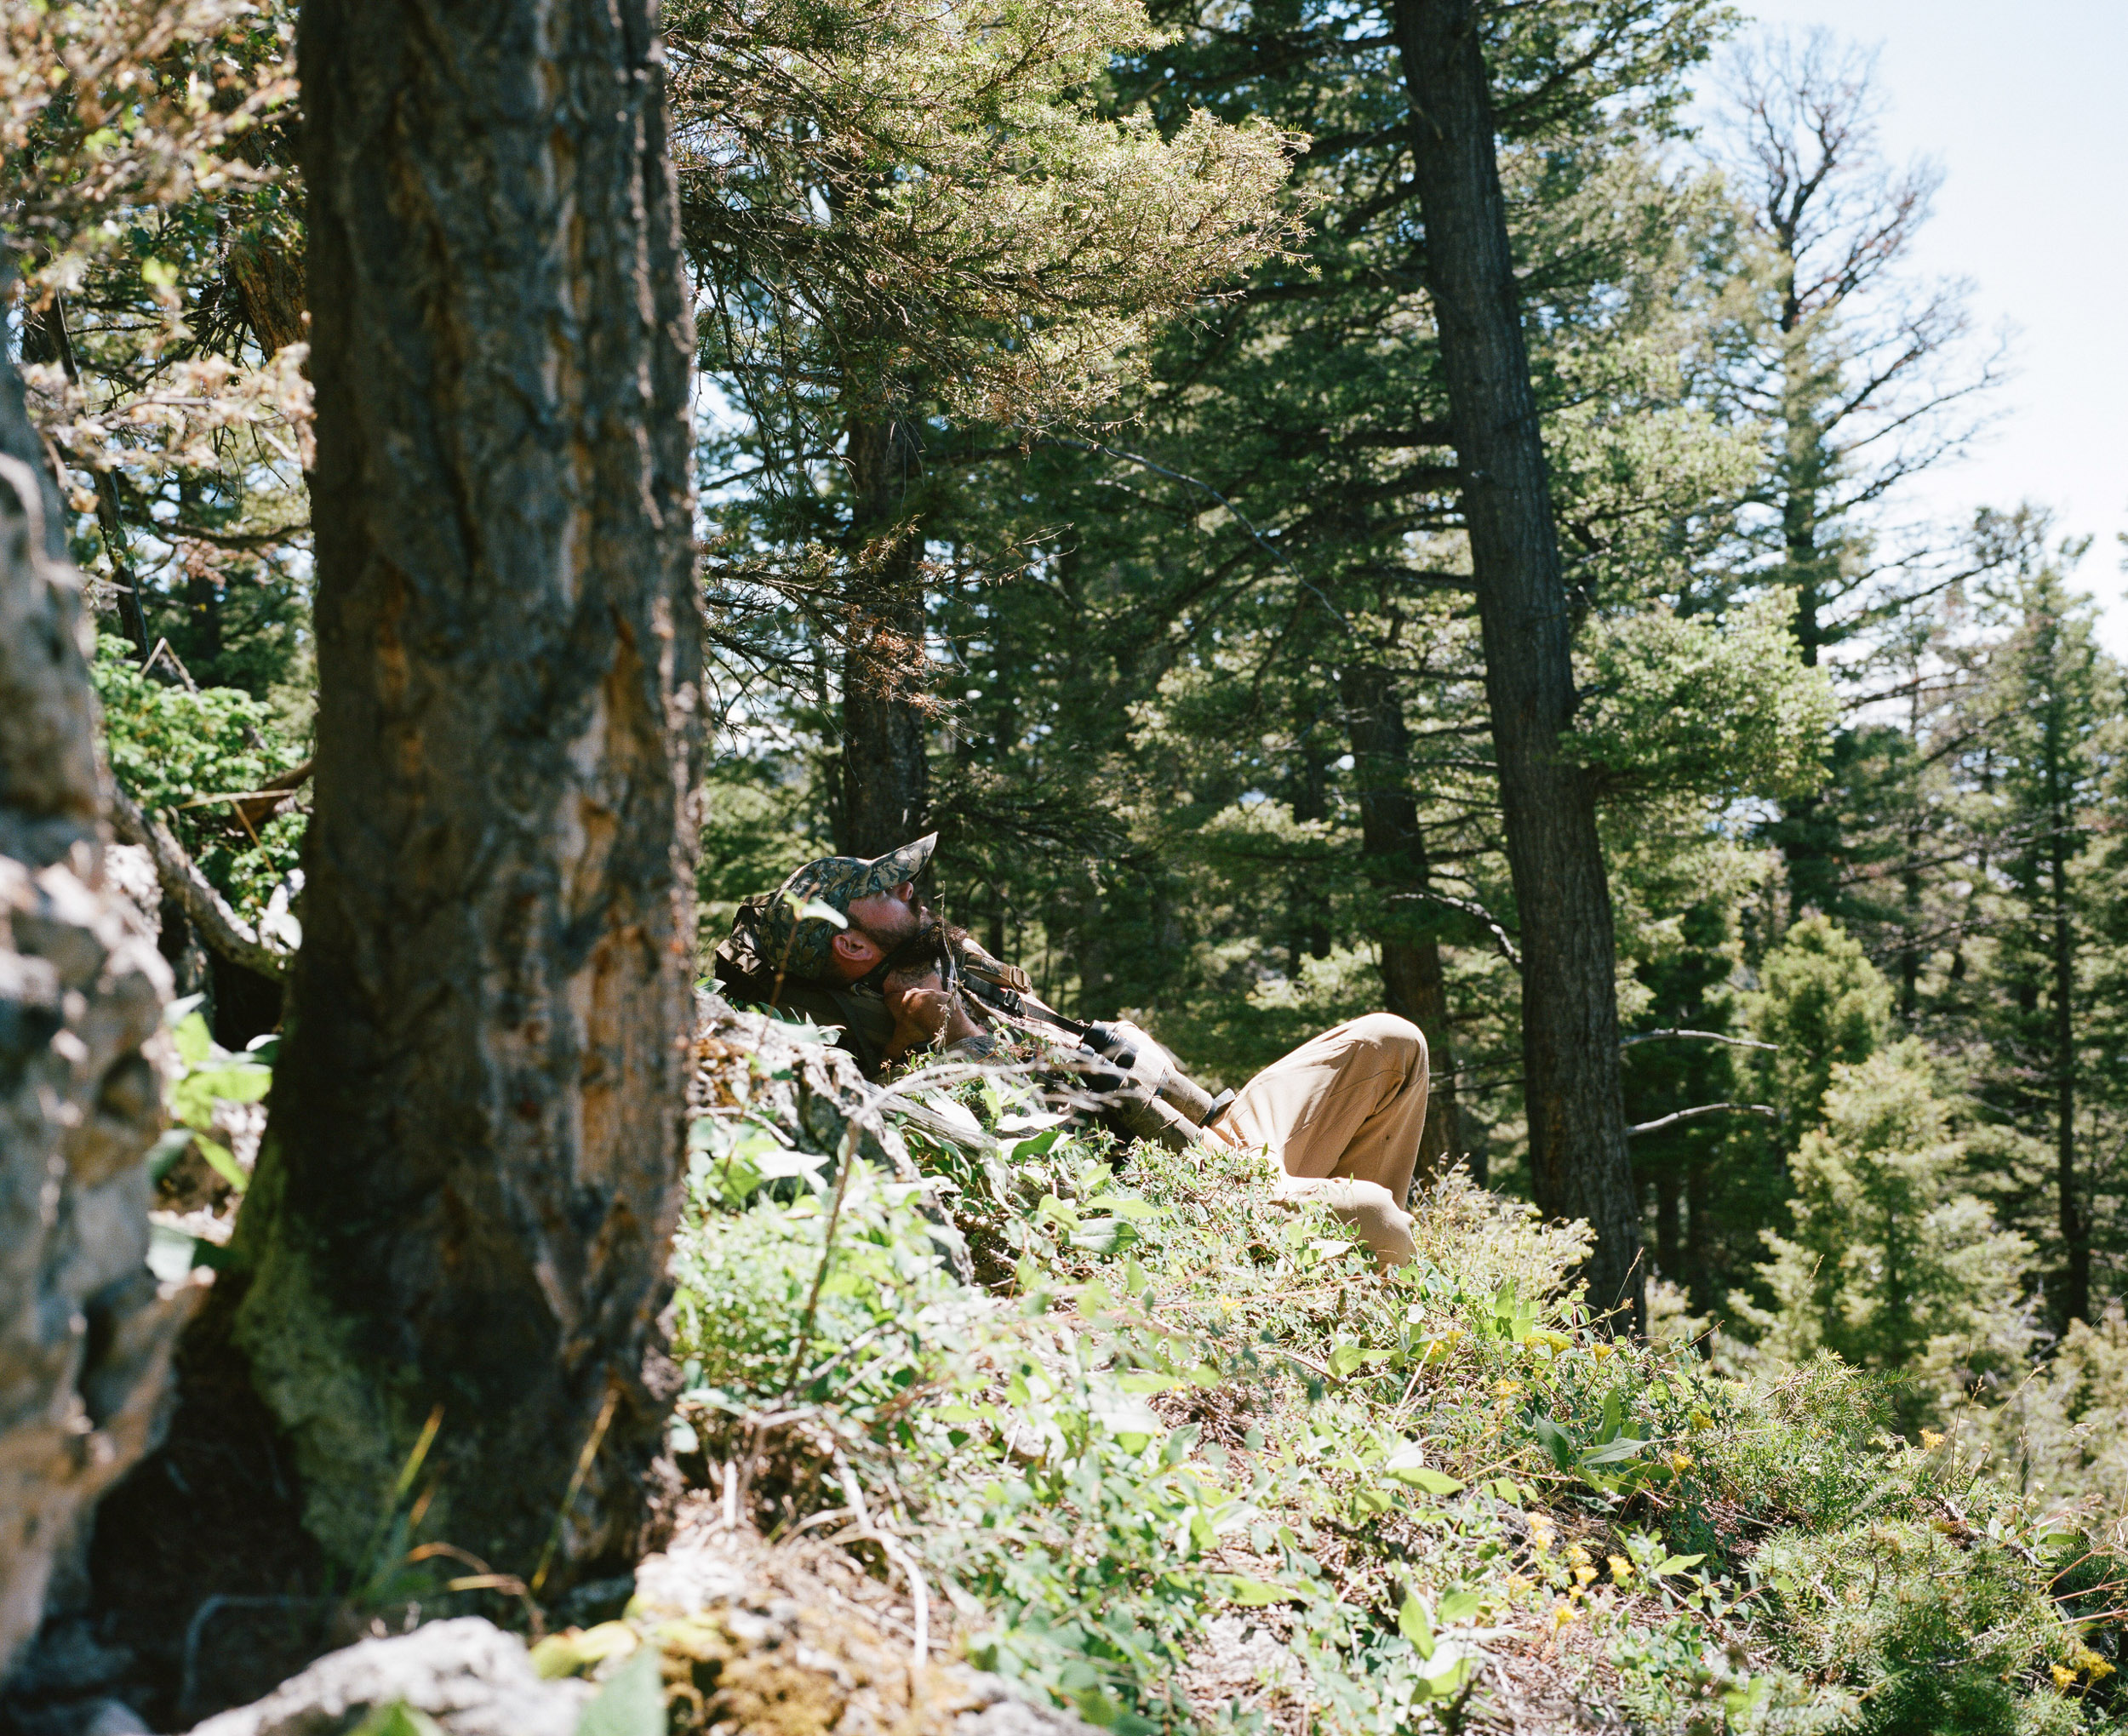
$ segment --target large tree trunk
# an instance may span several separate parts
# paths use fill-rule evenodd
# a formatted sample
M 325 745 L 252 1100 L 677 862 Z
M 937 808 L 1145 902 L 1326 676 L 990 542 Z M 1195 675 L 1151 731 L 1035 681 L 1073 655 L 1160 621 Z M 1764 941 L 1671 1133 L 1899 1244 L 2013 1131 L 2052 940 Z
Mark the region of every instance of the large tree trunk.
M 906 516 L 918 456 L 905 422 L 859 417 L 849 427 L 845 452 L 855 502 L 843 699 L 843 740 L 836 847 L 844 854 L 874 857 L 930 831 L 930 785 L 925 719 L 918 704 L 928 679 L 921 533 Z
M 1414 172 L 1425 223 L 1426 273 L 1439 332 L 1486 659 L 1487 689 L 1524 960 L 1523 1027 L 1525 1089 L 1535 1200 L 1547 1214 L 1587 1219 L 1597 1238 L 1586 1272 L 1595 1306 L 1626 1306 L 1635 1330 L 1645 1325 L 1639 1208 L 1627 1156 L 1620 1085 L 1614 932 L 1591 777 L 1572 765 L 1565 739 L 1575 704 L 1568 608 L 1501 192 L 1488 77 L 1471 0 L 1398 0 L 1394 14 L 1413 122 Z
M 1423 902 L 1430 876 L 1415 796 L 1410 786 L 1410 738 L 1393 675 L 1378 665 L 1354 665 L 1341 671 L 1340 685 L 1353 755 L 1353 776 L 1360 805 L 1367 877 L 1386 896 L 1403 900 L 1385 907 L 1375 926 L 1387 1010 L 1416 1024 L 1427 1039 L 1431 1079 L 1427 1114 L 1414 1178 L 1415 1185 L 1436 1177 L 1462 1153 L 1444 979 L 1437 934 L 1439 911 Z
M 0 1676 L 4 1676 L 54 1595 L 63 1602 L 77 1592 L 85 1516 L 99 1493 L 146 1451 L 160 1422 L 173 1337 L 196 1292 L 187 1284 L 162 1293 L 146 1265 L 149 1194 L 142 1155 L 161 1122 L 159 1081 L 142 1048 L 156 1033 L 170 976 L 145 924 L 104 877 L 88 631 L 77 576 L 64 565 L 59 505 L 25 414 L 20 377 L 0 351 Z
M 424 1422 L 440 1407 L 424 1531 L 529 1580 L 552 1548 L 542 1596 L 633 1559 L 668 1393 L 655 1375 L 667 1246 L 678 1206 L 692 951 L 692 797 L 701 621 L 692 571 L 687 385 L 691 340 L 679 260 L 654 0 L 560 0 L 544 7 L 308 0 L 300 26 L 317 452 L 313 483 L 319 693 L 314 817 L 305 849 L 304 945 L 289 980 L 289 1025 L 267 1142 L 237 1233 L 234 1340 L 295 1452 L 308 1528 L 341 1570 L 363 1560 Z

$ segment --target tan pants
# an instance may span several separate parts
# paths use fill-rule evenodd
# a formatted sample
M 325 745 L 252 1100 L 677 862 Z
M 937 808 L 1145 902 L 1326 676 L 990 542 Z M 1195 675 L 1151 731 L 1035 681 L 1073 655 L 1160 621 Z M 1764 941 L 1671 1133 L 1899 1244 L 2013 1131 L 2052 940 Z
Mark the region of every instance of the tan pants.
M 1318 1202 L 1358 1230 L 1384 1265 L 1403 1265 L 1416 1256 L 1409 1216 L 1403 1208 L 1415 1168 L 1428 1099 L 1428 1059 L 1425 1038 L 1416 1025 L 1396 1015 L 1375 1013 L 1322 1032 L 1251 1078 L 1211 1132 L 1238 1149 L 1261 1151 L 1276 1164 L 1275 1193 L 1282 1200 Z

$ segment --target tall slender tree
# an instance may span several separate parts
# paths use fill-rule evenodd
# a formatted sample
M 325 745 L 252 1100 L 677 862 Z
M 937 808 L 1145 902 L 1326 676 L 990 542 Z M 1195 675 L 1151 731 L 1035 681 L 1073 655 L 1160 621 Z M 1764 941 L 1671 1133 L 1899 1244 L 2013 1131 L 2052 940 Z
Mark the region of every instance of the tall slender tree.
M 2090 845 L 2101 824 L 2117 744 L 2111 726 L 2120 710 L 2120 671 L 2097 645 L 2091 604 L 2069 589 L 2057 560 L 2031 565 L 2003 589 L 2012 631 L 1990 656 L 1978 705 L 1988 768 L 1982 817 L 1996 883 L 1991 992 L 1982 1017 L 1993 1036 L 1982 1094 L 2028 1133 L 2044 1128 L 2052 1224 L 2034 1238 L 2057 1267 L 2051 1299 L 2059 1321 L 2091 1320 L 2093 1182 L 2088 1075 L 2093 1058 L 2090 960 L 2096 943 Z
M 1435 310 L 1485 652 L 1487 694 L 1523 944 L 1523 1046 L 1533 1191 L 1542 1210 L 1587 1219 L 1597 1235 L 1587 1270 L 1592 1299 L 1601 1308 L 1622 1307 L 1635 1330 L 1646 1322 L 1639 1203 L 1627 1156 L 1621 1088 L 1613 918 L 1597 820 L 1598 784 L 1566 745 L 1576 701 L 1570 651 L 1572 628 L 1498 168 L 1490 70 L 1471 0 L 1398 0 L 1393 18 L 1411 105 L 1412 168 L 1425 223 L 1425 274 Z
M 932 803 L 929 759 L 928 657 L 922 520 L 911 508 L 921 488 L 922 457 L 910 419 L 889 412 L 852 416 L 843 442 L 852 505 L 843 602 L 846 648 L 842 673 L 841 739 L 833 807 L 838 850 L 866 857 L 884 854 L 929 829 Z
M 1410 786 L 1411 739 L 1393 675 L 1380 665 L 1354 663 L 1341 673 L 1341 691 L 1353 757 L 1353 777 L 1362 818 L 1362 842 L 1369 878 L 1379 889 L 1382 911 L 1376 929 L 1386 1009 L 1410 1019 L 1427 1035 L 1433 1082 L 1419 1153 L 1418 1174 L 1431 1178 L 1462 1153 L 1447 990 L 1439 939 L 1442 906 L 1431 901 L 1430 871 L 1416 795 Z
M 441 11 L 395 0 L 311 0 L 300 33 L 318 458 L 313 483 L 319 688 L 315 815 L 306 850 L 305 927 L 272 1124 L 237 1240 L 234 1333 L 256 1389 L 294 1444 L 307 1528 L 342 1568 L 359 1563 L 402 1466 L 433 1414 L 432 1533 L 553 1592 L 634 1557 L 666 1392 L 655 1372 L 666 1246 L 678 1204 L 692 941 L 690 862 L 701 619 L 693 580 L 687 400 L 690 345 L 654 0 Z

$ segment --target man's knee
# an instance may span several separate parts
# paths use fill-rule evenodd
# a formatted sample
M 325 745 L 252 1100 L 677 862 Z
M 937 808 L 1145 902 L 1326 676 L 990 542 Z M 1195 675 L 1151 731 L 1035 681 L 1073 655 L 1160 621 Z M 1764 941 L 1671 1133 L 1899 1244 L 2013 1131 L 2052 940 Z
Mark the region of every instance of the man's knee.
M 1375 1182 L 1349 1177 L 1302 1178 L 1281 1175 L 1275 1184 L 1274 1198 L 1286 1204 L 1313 1203 L 1327 1208 L 1332 1215 L 1356 1229 L 1384 1265 L 1400 1265 L 1414 1259 L 1416 1251 L 1412 1235 L 1413 1220 L 1387 1189 Z
M 1386 1188 L 1372 1182 L 1353 1181 L 1340 1215 L 1353 1225 L 1381 1262 L 1397 1266 L 1409 1262 L 1416 1253 L 1411 1231 L 1413 1220 Z
M 1387 1013 L 1368 1014 L 1350 1022 L 1347 1030 L 1352 1041 L 1376 1049 L 1393 1060 L 1410 1076 L 1424 1077 L 1427 1065 L 1427 1044 L 1422 1031 L 1409 1019 Z

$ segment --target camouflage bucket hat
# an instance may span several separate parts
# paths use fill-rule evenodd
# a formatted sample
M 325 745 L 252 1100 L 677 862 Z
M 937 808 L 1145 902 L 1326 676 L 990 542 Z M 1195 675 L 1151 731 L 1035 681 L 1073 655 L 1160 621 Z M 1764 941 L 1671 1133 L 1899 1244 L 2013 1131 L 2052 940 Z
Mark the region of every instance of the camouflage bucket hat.
M 805 914 L 809 906 L 821 904 L 845 917 L 852 902 L 884 892 L 916 877 L 928 863 L 937 839 L 935 831 L 874 859 L 837 856 L 810 862 L 792 873 L 764 912 L 769 967 L 795 979 L 810 979 L 828 976 L 831 943 L 841 926 L 821 913 Z

